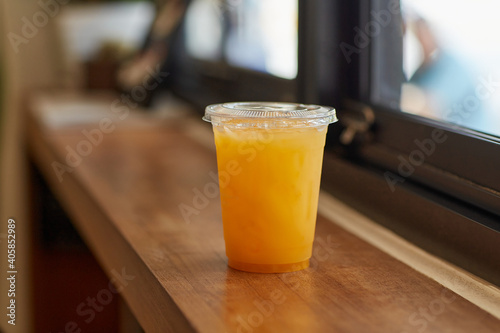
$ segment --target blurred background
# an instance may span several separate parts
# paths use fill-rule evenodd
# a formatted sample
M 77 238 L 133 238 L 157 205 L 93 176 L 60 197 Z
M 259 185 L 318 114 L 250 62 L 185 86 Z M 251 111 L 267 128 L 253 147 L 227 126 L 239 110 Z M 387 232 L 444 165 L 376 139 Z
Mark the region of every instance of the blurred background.
M 498 0 L 402 0 L 386 24 L 370 16 L 370 23 L 384 27 L 383 33 L 369 35 L 370 48 L 356 44 L 361 38 L 353 26 L 362 11 L 370 14 L 370 3 L 383 3 L 383 11 L 387 12 L 387 1 L 317 1 L 322 4 L 316 8 L 306 0 L 133 0 L 126 1 L 73 0 L 0 0 L 0 178 L 1 186 L 0 209 L 1 220 L 0 241 L 5 240 L 7 219 L 15 216 L 19 234 L 28 234 L 29 220 L 52 221 L 50 225 L 39 222 L 35 227 L 35 238 L 18 241 L 18 263 L 24 268 L 19 277 L 17 298 L 21 314 L 34 320 L 19 320 L 11 332 L 56 331 L 75 315 L 75 309 L 81 301 L 107 285 L 108 281 L 65 216 L 40 175 L 26 178 L 32 167 L 27 159 L 24 138 L 24 113 L 32 93 L 39 90 L 77 93 L 84 98 L 101 94 L 131 95 L 144 111 L 165 110 L 162 106 L 175 94 L 200 112 L 206 104 L 234 100 L 259 100 L 294 101 L 332 105 L 339 107 L 346 100 L 360 100 L 367 105 L 384 107 L 393 112 L 429 119 L 490 136 L 500 136 L 500 33 L 500 22 L 496 17 L 500 8 Z M 116 318 L 129 312 L 118 297 L 87 327 L 89 332 L 118 332 Z M 160 74 L 162 83 L 138 97 L 133 93 Z M 31 187 L 37 187 L 45 194 L 37 207 L 29 204 Z M 68 279 L 82 287 L 70 295 L 58 289 Z M 361 59 L 366 56 L 370 65 L 362 77 Z M 6 282 L 2 279 L 0 299 L 4 307 Z M 351 54 L 342 53 L 342 44 L 351 46 Z M 77 271 L 68 270 L 76 260 L 80 263 Z M 371 87 L 366 97 L 361 93 L 365 84 Z M 342 128 L 340 123 L 331 133 L 338 136 Z M 2 253 L 0 260 L 3 269 L 6 259 Z M 299 7 L 318 11 L 299 12 Z
M 2 253 L 5 253 L 6 219 L 15 217 L 18 237 L 16 252 L 19 272 L 16 287 L 17 317 L 16 326 L 7 325 L 3 310 L 1 328 L 7 332 L 60 332 L 70 320 L 81 318 L 75 311 L 78 304 L 108 285 L 108 280 L 67 220 L 55 199 L 47 193 L 35 207 L 29 203 L 29 188 L 46 186 L 40 178 L 28 179 L 26 175 L 30 167 L 25 155 L 23 117 L 28 96 L 32 91 L 41 89 L 90 90 L 116 90 L 116 72 L 119 64 L 131 58 L 143 44 L 156 14 L 157 3 L 150 1 L 80 1 L 46 0 L 38 1 L 24 0 L 20 1 L 0 0 L 0 109 L 1 197 L 0 204 Z M 86 332 L 117 332 L 120 301 L 116 299 L 86 327 Z M 43 215 L 54 222 L 50 229 L 42 225 L 36 225 L 34 232 L 37 239 L 22 237 L 30 235 L 28 221 L 41 219 Z M 6 302 L 7 286 L 2 278 L 1 287 L 1 303 L 4 310 Z M 63 285 L 69 281 L 82 288 L 69 294 Z M 7 266 L 2 254 L 2 272 Z M 36 278 L 39 282 L 35 287 L 32 283 Z M 78 267 L 72 264 L 78 260 Z
M 257 80 L 250 99 L 268 94 L 267 99 L 296 100 L 294 81 L 297 75 L 298 2 L 286 0 L 258 1 L 228 0 L 131 0 L 127 1 L 73 0 L 0 0 L 0 35 L 4 36 L 0 45 L 0 101 L 1 197 L 0 208 L 2 221 L 0 233 L 2 242 L 6 236 L 6 220 L 15 217 L 18 235 L 33 235 L 17 242 L 16 253 L 19 270 L 16 295 L 18 319 L 16 326 L 0 326 L 9 332 L 40 332 L 59 331 L 72 319 L 83 319 L 74 310 L 92 294 L 107 287 L 109 280 L 100 269 L 41 176 L 27 159 L 24 138 L 26 128 L 24 114 L 35 91 L 75 93 L 90 99 L 101 94 L 130 94 L 134 100 L 134 87 L 144 87 L 144 81 L 163 75 L 169 78 L 154 88 L 155 95 L 148 89 L 148 96 L 129 103 L 140 102 L 142 110 L 160 108 L 168 97 L 167 88 L 178 88 L 178 96 L 190 98 L 193 92 L 199 94 L 189 101 L 197 106 L 216 101 L 235 84 L 206 85 L 206 94 L 192 85 L 197 74 L 189 70 L 192 64 L 184 64 L 182 58 L 205 61 L 214 65 L 215 71 L 224 76 L 229 65 L 256 74 Z M 116 296 L 101 314 L 84 326 L 87 332 L 138 332 L 140 328 L 129 313 L 124 303 Z M 280 96 L 273 95 L 257 82 L 264 74 L 275 78 Z M 6 283 L 2 281 L 1 301 L 6 304 Z M 67 282 L 79 287 L 69 293 L 63 290 Z M 181 32 L 176 34 L 181 20 L 185 16 Z M 33 189 L 42 195 L 33 200 Z M 8 264 L 2 255 L 2 270 Z M 183 44 L 171 52 L 169 46 Z M 176 58 L 180 69 L 170 63 Z

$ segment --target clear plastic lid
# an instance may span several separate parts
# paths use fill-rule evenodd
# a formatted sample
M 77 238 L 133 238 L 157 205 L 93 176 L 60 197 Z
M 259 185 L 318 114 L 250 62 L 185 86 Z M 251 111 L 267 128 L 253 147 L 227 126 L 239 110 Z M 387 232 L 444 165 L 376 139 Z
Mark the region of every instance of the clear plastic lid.
M 232 103 L 215 104 L 207 106 L 203 120 L 210 122 L 215 126 L 248 127 L 273 128 L 299 128 L 324 126 L 337 121 L 336 113 L 334 108 L 316 105 L 309 105 L 292 103 L 274 102 L 230 102 Z

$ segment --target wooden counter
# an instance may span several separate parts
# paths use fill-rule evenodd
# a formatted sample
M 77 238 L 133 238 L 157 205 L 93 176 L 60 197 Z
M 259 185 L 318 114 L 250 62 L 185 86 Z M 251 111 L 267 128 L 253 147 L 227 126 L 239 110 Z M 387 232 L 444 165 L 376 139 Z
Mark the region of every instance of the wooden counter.
M 500 332 L 499 319 L 431 279 L 344 229 L 329 218 L 319 214 L 311 268 L 303 271 L 281 274 L 254 274 L 228 269 L 224 249 L 219 198 L 209 190 L 215 184 L 216 160 L 210 127 L 197 118 L 169 116 L 138 115 L 109 96 L 96 98 L 68 96 L 58 97 L 36 97 L 30 105 L 27 120 L 28 145 L 33 158 L 114 285 L 110 290 L 121 293 L 146 332 L 424 332 Z M 191 207 L 190 213 L 182 215 L 181 208 Z

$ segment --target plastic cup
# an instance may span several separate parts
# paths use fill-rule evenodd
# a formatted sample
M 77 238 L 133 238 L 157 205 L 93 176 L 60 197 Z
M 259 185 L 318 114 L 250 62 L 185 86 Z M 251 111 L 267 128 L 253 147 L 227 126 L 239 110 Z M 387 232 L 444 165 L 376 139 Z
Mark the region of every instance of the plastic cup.
M 228 265 L 235 269 L 251 272 L 272 273 L 297 271 L 308 267 L 312 251 L 316 221 L 322 164 L 327 128 L 330 123 L 337 121 L 335 109 L 323 106 L 272 102 L 237 102 L 207 106 L 203 119 L 212 123 L 216 147 L 224 236 Z

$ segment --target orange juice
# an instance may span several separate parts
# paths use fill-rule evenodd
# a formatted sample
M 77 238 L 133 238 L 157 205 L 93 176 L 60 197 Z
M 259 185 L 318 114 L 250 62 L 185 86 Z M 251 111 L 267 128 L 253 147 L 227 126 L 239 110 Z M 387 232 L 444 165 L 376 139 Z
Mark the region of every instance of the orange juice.
M 217 152 L 224 236 L 229 266 L 240 270 L 265 273 L 294 271 L 308 267 L 312 251 L 317 211 L 323 154 L 328 124 L 337 120 L 333 108 L 299 104 L 266 102 L 242 102 L 212 105 L 207 107 L 204 120 L 212 122 Z
M 307 267 L 311 254 L 315 228 L 323 153 L 327 127 L 318 128 L 286 129 L 271 130 L 259 129 L 232 130 L 214 126 L 219 174 L 223 173 L 230 164 L 236 171 L 228 179 L 220 180 L 221 203 L 226 251 L 230 266 L 237 269 L 264 272 L 277 272 L 298 270 Z

